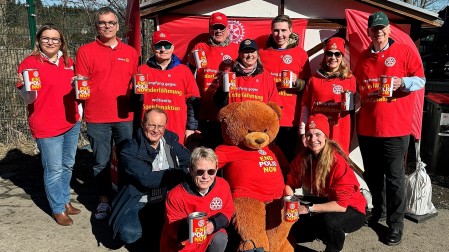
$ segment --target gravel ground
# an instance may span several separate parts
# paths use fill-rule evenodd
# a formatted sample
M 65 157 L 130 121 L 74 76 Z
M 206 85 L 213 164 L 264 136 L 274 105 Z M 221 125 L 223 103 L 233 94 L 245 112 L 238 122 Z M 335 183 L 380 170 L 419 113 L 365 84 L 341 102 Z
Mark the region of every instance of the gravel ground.
M 54 223 L 49 214 L 51 212 L 46 199 L 42 180 L 43 172 L 37 152 L 34 145 L 24 146 L 10 147 L 0 146 L 0 251 L 112 251 L 131 251 L 118 241 L 111 239 L 112 235 L 106 221 L 96 221 L 92 214 L 95 209 L 97 201 L 93 184 L 92 168 L 92 156 L 90 152 L 84 149 L 78 149 L 72 182 L 72 203 L 83 211 L 79 216 L 74 216 L 74 225 L 68 228 L 60 227 Z M 432 184 L 432 202 L 439 211 L 439 218 L 433 218 L 421 224 L 416 224 L 410 221 L 406 222 L 407 234 L 402 245 L 397 247 L 388 247 L 382 243 L 382 234 L 387 231 L 380 229 L 363 228 L 356 234 L 350 234 L 345 251 L 447 251 L 445 241 L 448 230 L 446 223 L 449 215 L 449 176 L 436 176 L 430 173 Z M 301 251 L 319 251 L 325 248 L 318 242 L 313 242 L 302 247 Z M 406 170 L 409 173 L 415 168 L 411 167 Z

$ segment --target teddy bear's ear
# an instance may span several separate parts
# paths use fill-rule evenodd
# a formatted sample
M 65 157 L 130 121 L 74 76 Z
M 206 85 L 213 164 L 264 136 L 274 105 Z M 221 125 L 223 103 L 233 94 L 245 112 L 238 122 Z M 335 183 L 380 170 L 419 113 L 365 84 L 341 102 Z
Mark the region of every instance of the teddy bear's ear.
M 219 122 L 221 122 L 230 114 L 237 110 L 237 109 L 240 105 L 240 103 L 238 102 L 236 103 L 231 103 L 221 109 L 218 114 L 217 118 Z
M 276 103 L 274 102 L 268 102 L 267 105 L 273 109 L 277 115 L 279 120 L 280 120 L 280 119 L 282 115 L 281 107 Z

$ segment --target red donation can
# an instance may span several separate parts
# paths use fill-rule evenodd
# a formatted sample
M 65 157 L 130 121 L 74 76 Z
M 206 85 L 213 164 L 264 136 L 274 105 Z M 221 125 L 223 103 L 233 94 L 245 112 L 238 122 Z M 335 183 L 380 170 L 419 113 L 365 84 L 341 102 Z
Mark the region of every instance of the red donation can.
M 189 224 L 189 242 L 193 244 L 200 244 L 206 241 L 207 235 L 206 229 L 207 227 L 207 214 L 203 212 L 194 212 L 190 214 L 189 214 L 188 218 Z
M 299 205 L 300 199 L 296 196 L 285 196 L 284 199 L 284 220 L 287 222 L 296 222 L 299 218 Z
M 25 86 L 25 91 L 36 91 L 41 89 L 41 82 L 38 70 L 36 69 L 24 69 L 22 73 Z
M 137 94 L 143 94 L 148 93 L 148 75 L 146 74 L 141 74 L 139 73 L 134 75 L 134 93 Z
M 383 97 L 392 97 L 393 92 L 393 88 L 394 78 L 395 77 L 382 75 L 381 77 L 380 75 L 380 80 L 379 87 L 378 96 Z
M 75 82 L 75 89 L 76 99 L 84 100 L 89 99 L 91 94 L 89 84 L 89 79 L 86 77 L 76 77 Z

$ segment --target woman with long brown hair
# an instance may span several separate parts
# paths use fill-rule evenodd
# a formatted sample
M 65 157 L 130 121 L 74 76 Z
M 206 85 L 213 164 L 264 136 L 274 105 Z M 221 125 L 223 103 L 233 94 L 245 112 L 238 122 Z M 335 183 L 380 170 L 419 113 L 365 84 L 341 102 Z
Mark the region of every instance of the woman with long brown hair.
M 78 108 L 71 82 L 74 76 L 74 67 L 72 59 L 68 56 L 67 45 L 62 30 L 53 24 L 44 24 L 38 31 L 36 35 L 36 44 L 32 53 L 22 61 L 18 67 L 18 84 L 19 94 L 28 105 L 28 119 L 31 132 L 37 143 L 41 155 L 42 165 L 44 169 L 44 186 L 53 217 L 59 225 L 67 226 L 73 224 L 73 220 L 68 215 L 77 214 L 81 211 L 70 204 L 70 184 L 77 146 L 80 127 Z M 29 69 L 36 69 L 42 86 L 39 91 L 25 91 L 23 72 Z
M 319 238 L 326 243 L 326 251 L 342 251 L 346 233 L 354 232 L 364 226 L 366 201 L 359 189 L 359 183 L 350 165 L 353 165 L 338 144 L 328 138 L 330 130 L 327 117 L 322 114 L 316 114 L 309 117 L 306 126 L 305 141 L 307 146 L 291 163 L 285 190 L 285 195 L 294 195 L 294 188 L 302 188 L 305 196 L 310 199 L 311 203 L 299 206 L 299 211 L 302 215 L 292 228 L 290 234 L 297 238 L 298 242 L 308 241 Z

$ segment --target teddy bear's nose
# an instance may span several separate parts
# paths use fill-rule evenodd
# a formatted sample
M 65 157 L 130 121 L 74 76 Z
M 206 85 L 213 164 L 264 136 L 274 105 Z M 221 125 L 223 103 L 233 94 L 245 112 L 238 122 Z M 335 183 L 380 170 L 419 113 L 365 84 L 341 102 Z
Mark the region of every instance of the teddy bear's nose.
M 265 142 L 266 141 L 262 138 L 259 138 L 255 139 L 255 141 L 257 144 L 261 144 Z

